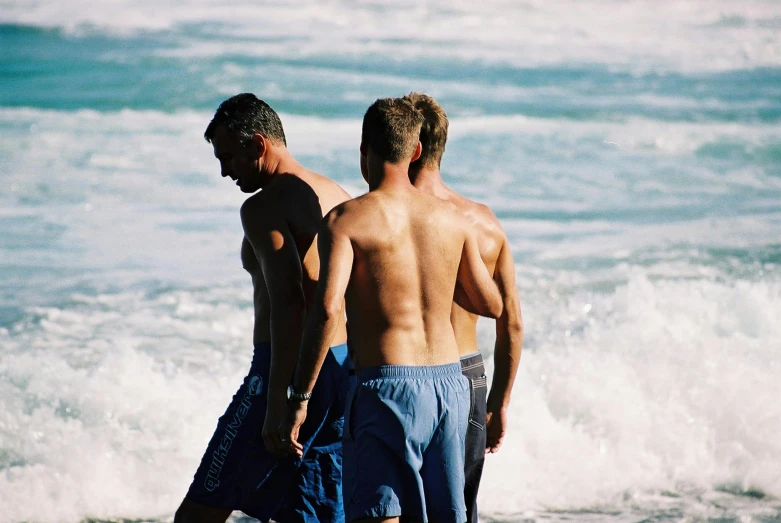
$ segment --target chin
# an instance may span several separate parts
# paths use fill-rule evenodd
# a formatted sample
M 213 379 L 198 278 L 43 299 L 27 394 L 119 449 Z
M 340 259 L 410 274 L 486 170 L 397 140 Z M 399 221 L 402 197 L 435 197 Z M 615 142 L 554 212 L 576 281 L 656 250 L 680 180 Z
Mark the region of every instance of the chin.
M 242 192 L 244 193 L 251 194 L 256 192 L 262 188 L 264 186 L 255 184 L 249 186 L 243 185 L 239 187 Z

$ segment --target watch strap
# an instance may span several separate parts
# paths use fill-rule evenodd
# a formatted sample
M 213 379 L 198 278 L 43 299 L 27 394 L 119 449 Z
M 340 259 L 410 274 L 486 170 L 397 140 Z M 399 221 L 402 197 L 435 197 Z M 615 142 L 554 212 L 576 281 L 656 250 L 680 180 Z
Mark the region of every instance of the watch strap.
M 300 393 L 295 391 L 295 389 L 291 386 L 289 390 L 288 401 L 293 402 L 303 402 L 311 400 L 312 393 L 310 392 Z

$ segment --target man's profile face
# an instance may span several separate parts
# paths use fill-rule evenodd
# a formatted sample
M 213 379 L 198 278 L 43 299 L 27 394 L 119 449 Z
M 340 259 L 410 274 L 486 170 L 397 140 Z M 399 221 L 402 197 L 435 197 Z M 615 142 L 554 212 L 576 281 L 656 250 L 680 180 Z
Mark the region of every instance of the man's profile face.
M 229 177 L 234 180 L 242 192 L 253 193 L 262 187 L 262 177 L 260 171 L 260 156 L 257 147 L 252 143 L 245 145 L 241 143 L 235 135 L 220 124 L 216 129 L 211 139 L 215 157 L 220 161 L 221 177 Z

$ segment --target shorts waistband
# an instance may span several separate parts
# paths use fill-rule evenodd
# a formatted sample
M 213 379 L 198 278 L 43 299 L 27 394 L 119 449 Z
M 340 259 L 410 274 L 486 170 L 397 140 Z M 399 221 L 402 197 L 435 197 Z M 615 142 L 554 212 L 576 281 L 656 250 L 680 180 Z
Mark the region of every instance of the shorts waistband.
M 362 383 L 368 381 L 375 379 L 388 378 L 399 378 L 430 379 L 461 375 L 461 366 L 457 361 L 456 363 L 428 366 L 385 365 L 361 369 L 357 373 L 358 381 Z
M 347 360 L 348 360 L 349 356 L 348 345 L 346 343 L 334 346 L 329 349 L 335 358 L 340 365 L 344 365 Z
M 339 364 L 343 365 L 348 358 L 349 354 L 348 347 L 346 343 L 338 345 L 334 346 L 333 345 L 330 349 Z M 271 347 L 271 342 L 262 342 L 254 344 L 254 348 L 255 352 L 262 352 L 269 351 Z
M 480 352 L 475 353 L 466 355 L 461 357 L 460 360 L 461 370 L 467 370 L 483 366 L 484 362 L 483 358 Z

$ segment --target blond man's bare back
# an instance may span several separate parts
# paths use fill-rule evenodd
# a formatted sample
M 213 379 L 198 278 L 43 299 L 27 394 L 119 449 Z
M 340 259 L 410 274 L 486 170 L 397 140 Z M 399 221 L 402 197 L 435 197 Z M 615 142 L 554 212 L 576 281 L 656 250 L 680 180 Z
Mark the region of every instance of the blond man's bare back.
M 350 340 L 357 366 L 370 367 L 384 364 L 426 366 L 457 362 L 459 358 L 458 346 L 450 321 L 453 296 L 462 260 L 468 241 L 475 242 L 469 231 L 470 223 L 451 205 L 410 187 L 393 191 L 378 190 L 338 206 L 329 216 L 329 227 L 336 241 L 350 241 L 354 255 L 352 273 L 345 297 L 350 325 Z

